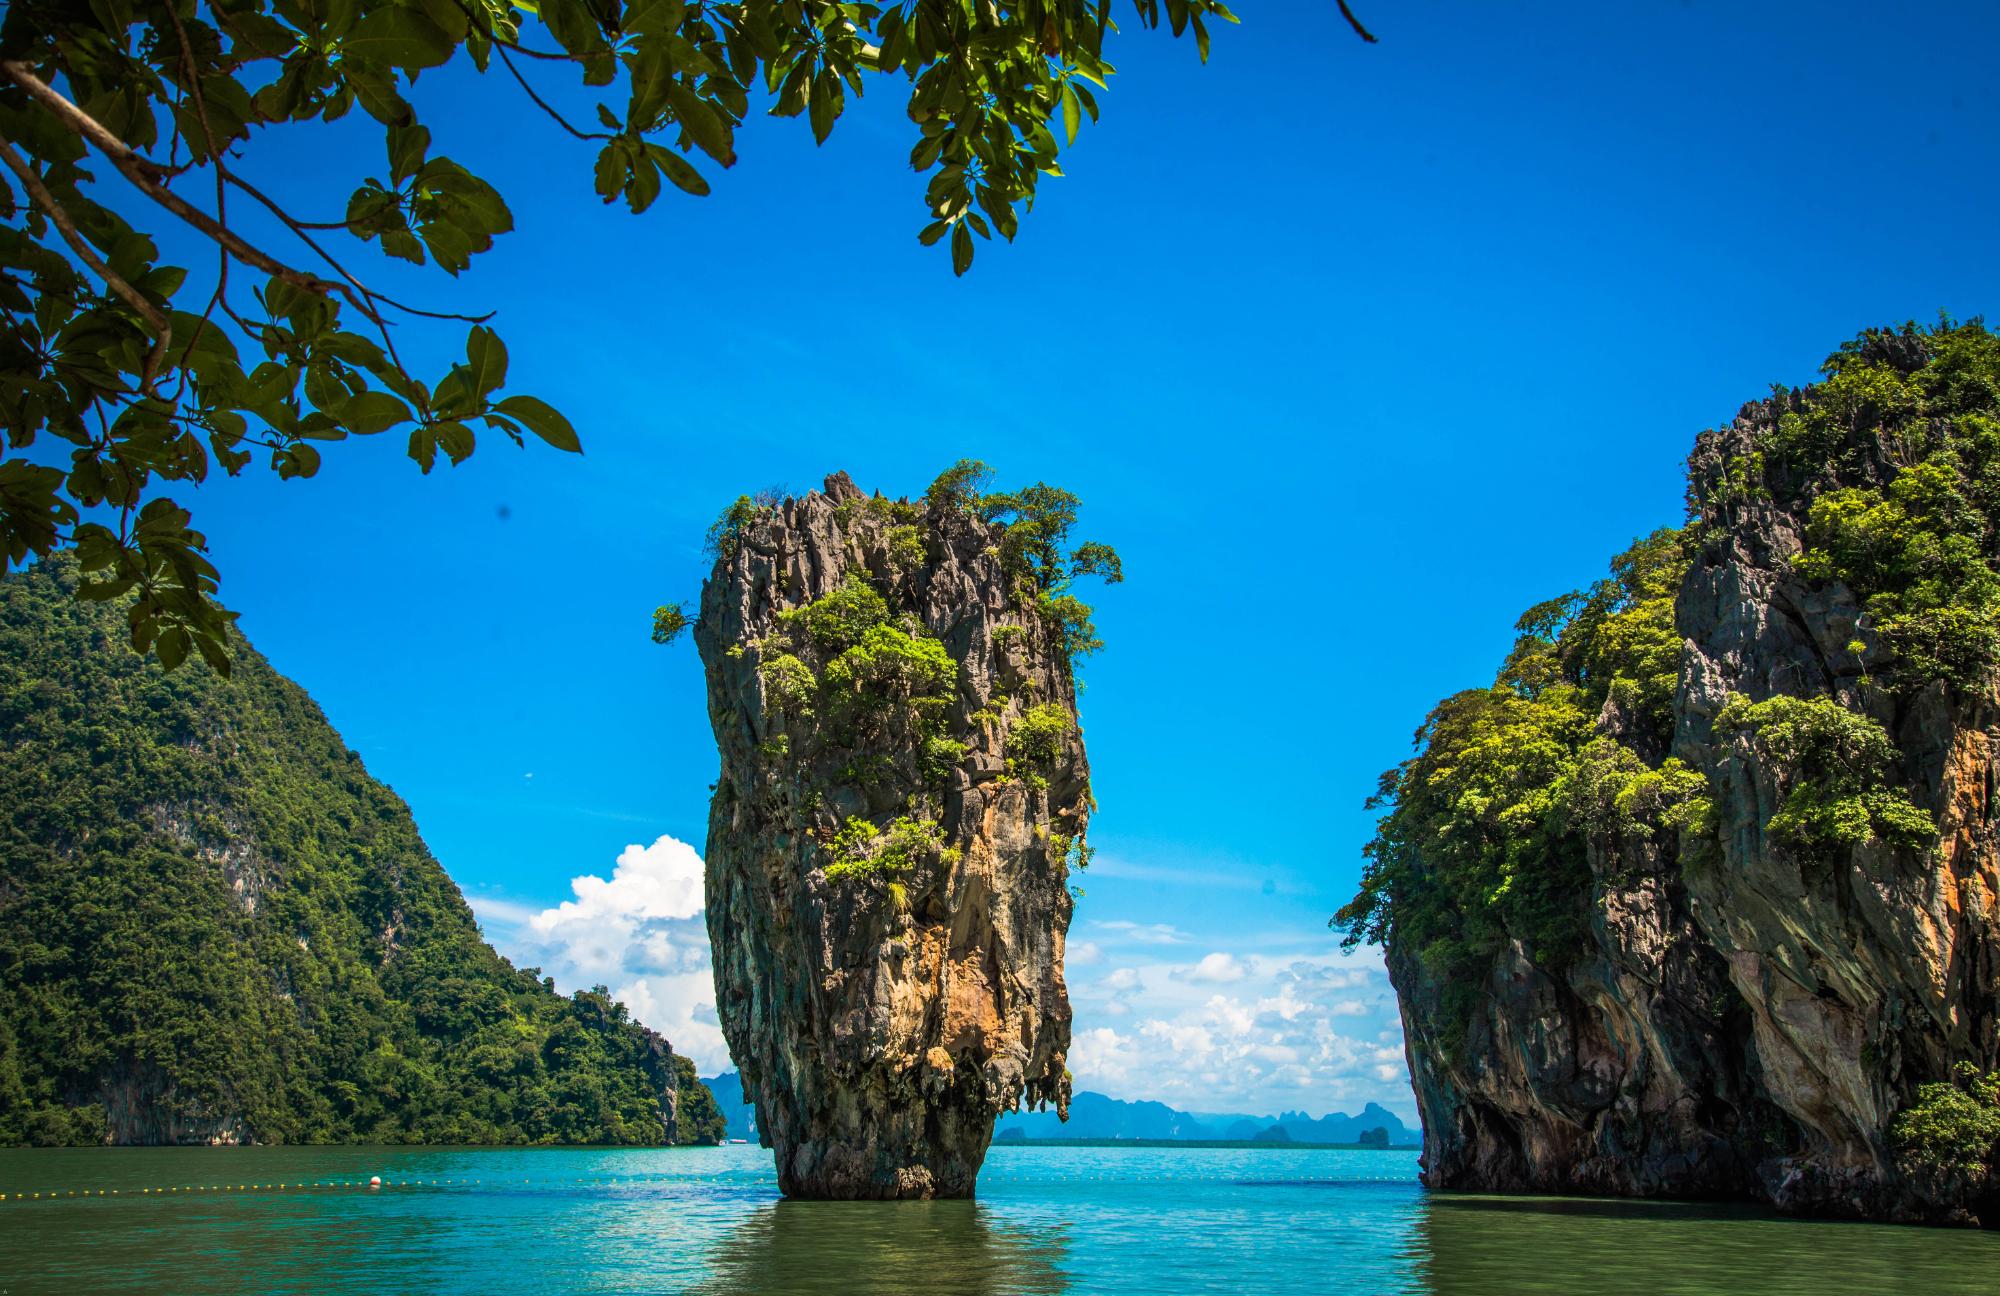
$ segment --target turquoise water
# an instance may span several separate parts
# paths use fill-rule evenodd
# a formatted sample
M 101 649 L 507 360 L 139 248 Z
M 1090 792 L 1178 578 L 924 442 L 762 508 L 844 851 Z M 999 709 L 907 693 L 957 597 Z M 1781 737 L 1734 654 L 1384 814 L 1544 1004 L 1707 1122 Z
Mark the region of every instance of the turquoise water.
M 719 1149 L 117 1149 L 0 1151 L 0 1296 L 63 1293 L 719 1293 L 1572 1293 L 1991 1293 L 2000 1287 L 2000 1235 L 1796 1221 L 1695 1206 L 1427 1194 L 1415 1181 L 1414 1152 L 1272 1149 L 995 1148 L 976 1203 L 782 1203 L 765 1150 L 737 1145 Z

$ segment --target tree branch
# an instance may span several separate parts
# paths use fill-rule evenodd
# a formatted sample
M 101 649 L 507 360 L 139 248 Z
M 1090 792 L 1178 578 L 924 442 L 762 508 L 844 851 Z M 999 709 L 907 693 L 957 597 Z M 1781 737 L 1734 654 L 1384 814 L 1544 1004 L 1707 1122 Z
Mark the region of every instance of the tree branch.
M 379 301 L 395 309 L 411 315 L 437 319 L 482 323 L 493 318 L 494 311 L 476 316 L 455 313 L 430 311 L 408 306 L 364 285 L 335 258 L 304 231 L 320 228 L 295 220 L 263 192 L 234 172 L 228 172 L 227 180 L 264 206 L 360 293 L 372 301 Z M 366 315 L 380 323 L 379 316 L 369 308 L 361 307 Z M 343 225 L 331 228 L 348 228 Z
M 67 212 L 9 143 L 0 138 L 0 159 L 15 173 L 37 205 L 41 207 L 77 256 L 106 283 L 107 287 L 136 312 L 155 333 L 155 341 L 147 357 L 141 377 L 142 392 L 149 397 L 172 337 L 171 322 L 155 305 L 113 270 L 81 235 Z
M 111 132 L 41 80 L 27 65 L 17 60 L 0 60 L 0 70 L 75 132 L 95 145 L 127 179 L 151 198 L 222 246 L 239 261 L 301 289 L 323 295 L 342 286 L 287 266 L 246 241 L 218 221 L 159 184 L 165 169 L 134 152 Z

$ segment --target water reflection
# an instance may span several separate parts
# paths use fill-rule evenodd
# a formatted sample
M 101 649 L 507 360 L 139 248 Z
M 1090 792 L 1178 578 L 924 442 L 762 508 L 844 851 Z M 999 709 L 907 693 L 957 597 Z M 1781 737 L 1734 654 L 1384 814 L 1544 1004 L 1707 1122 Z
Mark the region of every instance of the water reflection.
M 1067 1226 L 1002 1223 L 990 1209 L 969 1201 L 860 1203 L 782 1201 L 753 1208 L 720 1242 L 710 1263 L 711 1279 L 693 1289 L 707 1296 L 787 1296 L 836 1290 L 855 1296 L 937 1292 L 977 1296 L 1024 1293 L 1039 1295 L 1066 1292 Z
M 1599 1296 L 1607 1290 L 1643 1290 L 1663 1296 L 1822 1296 L 1829 1291 L 1859 1292 L 1992 1293 L 1995 1239 L 1975 1232 L 1790 1219 L 1747 1208 L 1702 1204 L 1588 1199 L 1478 1196 L 1438 1193 L 1417 1202 L 1412 1264 L 1419 1290 L 1438 1296 L 1489 1296 L 1497 1292 L 1533 1292 L 1559 1296 Z

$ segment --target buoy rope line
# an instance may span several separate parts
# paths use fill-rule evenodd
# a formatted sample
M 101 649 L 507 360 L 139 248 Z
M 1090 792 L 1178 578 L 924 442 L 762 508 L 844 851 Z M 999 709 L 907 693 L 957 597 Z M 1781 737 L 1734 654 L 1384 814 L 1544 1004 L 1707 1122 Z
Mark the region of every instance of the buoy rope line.
M 642 1184 L 696 1184 L 719 1176 L 645 1175 L 532 1178 L 436 1178 L 321 1180 L 295 1182 L 219 1184 L 129 1188 L 88 1188 L 42 1191 L 0 1192 L 0 1202 L 8 1205 L 86 1198 L 152 1198 L 248 1192 L 293 1192 L 427 1188 L 493 1187 L 498 1189 L 600 1186 L 621 1187 Z M 1056 1188 L 1083 1183 L 1161 1184 L 1198 1181 L 1232 1181 L 1243 1187 L 1281 1187 L 1350 1184 L 1414 1184 L 1416 1180 L 1393 1176 L 1351 1176 L 1251 1179 L 1239 1173 L 1159 1175 L 1089 1175 L 1062 1177 L 995 1175 L 981 1176 L 981 1185 L 1020 1184 Z

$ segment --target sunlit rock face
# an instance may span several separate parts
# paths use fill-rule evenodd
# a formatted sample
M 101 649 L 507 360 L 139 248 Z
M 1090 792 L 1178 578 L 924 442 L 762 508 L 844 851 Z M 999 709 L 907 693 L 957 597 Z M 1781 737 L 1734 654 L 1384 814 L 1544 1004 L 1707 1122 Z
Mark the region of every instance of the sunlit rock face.
M 1942 1079 L 1960 1059 L 1992 1070 L 2000 1047 L 2000 865 L 1994 830 L 2000 702 L 1990 690 L 1896 692 L 1880 685 L 1886 657 L 1844 585 L 1805 582 L 1793 570 L 1810 501 L 1839 486 L 1880 486 L 1894 474 L 1895 447 L 1873 440 L 1834 471 L 1799 479 L 1756 453 L 1763 434 L 1788 407 L 1776 400 L 1747 405 L 1731 427 L 1703 435 L 1690 461 L 1691 495 L 1710 502 L 1701 546 L 1675 603 L 1676 628 L 1683 639 L 1672 753 L 1708 777 L 1716 835 L 1700 849 L 1668 839 L 1600 840 L 1591 845 L 1593 949 L 1561 972 L 1536 966 L 1517 945 L 1496 957 L 1468 1027 L 1442 1010 L 1444 992 L 1412 950 L 1389 952 L 1425 1134 L 1424 1177 L 1432 1187 L 1748 1198 L 1807 1213 L 2000 1225 L 2000 1205 L 1960 1182 L 1917 1182 L 1900 1172 L 1888 1127 L 1923 1083 Z M 1898 750 L 1894 782 L 1939 824 L 1935 850 L 1897 849 L 1879 841 L 1818 856 L 1777 846 L 1766 828 L 1781 804 L 1777 776 L 1746 739 L 1713 723 L 1729 694 L 1833 698 L 1880 723 Z M 1728 491 L 1749 465 L 1762 475 L 1760 489 Z M 1598 730 L 1618 737 L 1621 719 L 1608 704 Z
M 720 1022 L 787 1195 L 836 1199 L 970 1196 L 998 1115 L 1023 1103 L 1067 1105 L 1071 1013 L 1063 977 L 1070 854 L 1086 830 L 1091 801 L 1068 653 L 1000 559 L 998 529 L 960 510 L 868 499 L 839 473 L 821 491 L 747 511 L 723 533 L 695 629 L 721 761 L 706 851 L 708 912 Z

